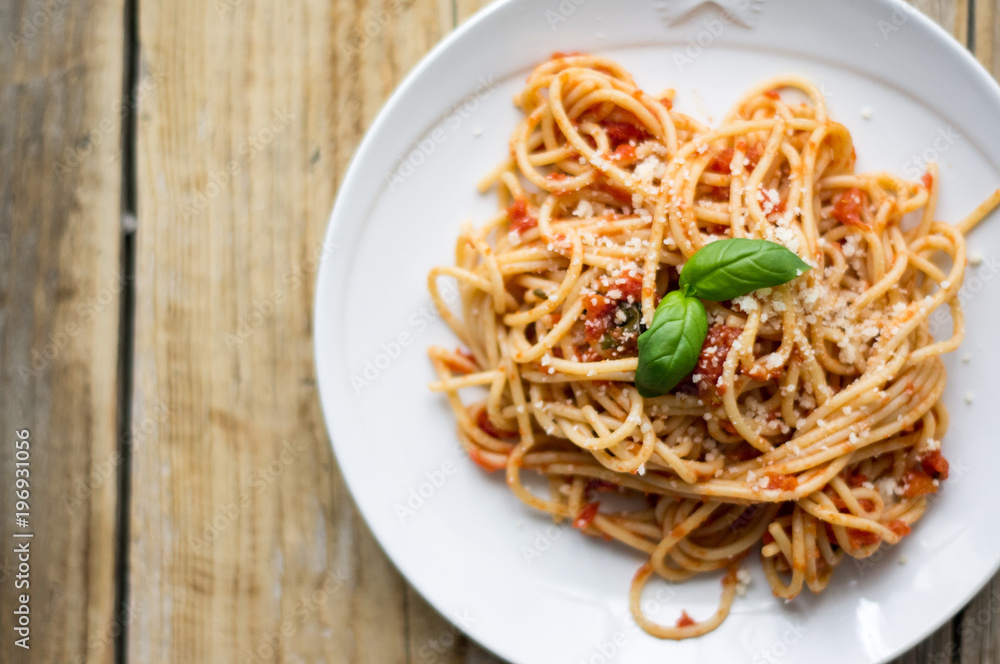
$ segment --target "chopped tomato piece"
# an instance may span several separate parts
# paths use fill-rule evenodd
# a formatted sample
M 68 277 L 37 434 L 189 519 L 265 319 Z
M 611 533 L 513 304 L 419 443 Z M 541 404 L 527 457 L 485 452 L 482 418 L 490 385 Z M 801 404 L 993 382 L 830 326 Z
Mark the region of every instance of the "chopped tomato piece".
M 508 207 L 507 212 L 510 223 L 510 230 L 518 232 L 519 234 L 537 226 L 537 218 L 531 215 L 528 209 L 526 200 L 522 198 L 518 198 L 513 204 Z
M 851 528 L 846 528 L 849 540 L 852 546 L 857 547 L 864 547 L 879 543 L 882 538 L 877 534 L 866 530 Z
M 773 89 L 763 92 L 764 96 L 768 97 L 768 98 L 776 100 L 780 99 L 780 95 L 777 89 Z
M 680 628 L 686 627 L 695 624 L 695 621 L 688 615 L 686 611 L 682 610 L 681 615 L 676 622 L 676 626 Z
M 921 177 L 921 181 L 928 190 L 932 188 L 933 180 L 933 176 L 929 172 L 925 172 Z
M 611 323 L 614 312 L 617 308 L 616 300 L 595 293 L 586 295 L 584 299 L 586 310 L 585 331 L 587 340 L 593 342 L 601 340 Z
M 840 195 L 833 208 L 833 217 L 843 224 L 858 227 L 864 230 L 870 230 L 870 226 L 860 219 L 862 212 L 867 203 L 867 195 L 860 188 L 852 188 Z
M 902 520 L 893 520 L 884 525 L 898 536 L 902 537 L 910 534 L 911 530 L 910 526 Z
M 719 153 L 714 156 L 707 169 L 711 172 L 726 174 L 731 173 L 731 165 L 735 152 L 734 148 L 724 148 Z M 758 142 L 751 145 L 748 150 L 744 142 L 741 141 L 737 146 L 745 155 L 744 167 L 752 171 L 756 166 L 766 149 L 764 144 Z
M 862 486 L 868 482 L 868 477 L 861 473 L 855 473 L 848 476 L 847 481 L 848 485 L 854 488 L 857 488 Z
M 928 474 L 920 470 L 915 470 L 908 473 L 904 476 L 905 486 L 904 495 L 911 498 L 927 494 L 932 494 L 937 492 L 938 488 L 934 483 L 933 478 Z
M 940 451 L 935 450 L 926 454 L 920 458 L 921 466 L 926 473 L 938 479 L 947 479 L 949 472 L 949 462 L 941 455 Z
M 625 122 L 607 122 L 604 126 L 613 147 L 617 148 L 618 145 L 631 142 L 639 143 L 651 137 L 643 128 L 631 123 Z
M 694 381 L 702 398 L 719 399 L 719 390 L 717 383 L 723 372 L 723 366 L 733 344 L 742 333 L 743 329 L 717 324 L 709 328 L 693 373 Z
M 615 150 L 611 158 L 620 162 L 632 162 L 636 160 L 636 154 L 635 147 L 626 143 L 618 146 Z
M 798 485 L 797 477 L 793 475 L 780 475 L 768 475 L 768 482 L 767 487 L 769 490 L 792 491 L 796 489 Z
M 459 348 L 454 351 L 457 358 L 448 358 L 444 359 L 444 364 L 453 372 L 461 374 L 466 374 L 474 372 L 478 368 L 474 357 L 472 354 Z
M 641 299 L 642 291 L 642 280 L 641 276 L 630 274 L 623 274 L 610 283 L 611 284 L 608 290 L 608 295 L 619 301 L 635 302 Z
M 707 170 L 717 173 L 729 173 L 731 164 L 734 154 L 734 148 L 724 148 L 717 154 L 713 158 L 709 164 Z
M 593 502 L 585 505 L 577 515 L 572 524 L 573 527 L 580 529 L 584 529 L 592 523 L 598 512 L 600 502 Z

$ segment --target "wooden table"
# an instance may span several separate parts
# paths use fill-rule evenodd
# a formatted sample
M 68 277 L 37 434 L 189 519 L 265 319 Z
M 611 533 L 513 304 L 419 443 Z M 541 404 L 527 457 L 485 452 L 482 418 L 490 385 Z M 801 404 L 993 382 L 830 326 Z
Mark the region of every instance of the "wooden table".
M 311 311 L 316 265 L 328 214 L 349 158 L 384 100 L 412 66 L 442 37 L 487 2 L 479 0 L 9 0 L 0 6 L 0 365 L 2 372 L 0 470 L 0 662 L 288 662 L 417 663 L 498 662 L 438 616 L 393 569 L 357 513 L 332 457 L 317 400 L 311 344 Z M 898 661 L 924 664 L 1000 662 L 1000 619 L 990 601 L 1000 588 L 995 579 L 963 612 Z M 1000 0 L 922 0 L 916 4 L 969 47 L 994 74 L 1000 73 Z M 14 646 L 16 562 L 10 534 L 30 531 L 30 651 Z M 17 433 L 25 428 L 30 446 L 29 528 L 15 525 L 12 496 Z

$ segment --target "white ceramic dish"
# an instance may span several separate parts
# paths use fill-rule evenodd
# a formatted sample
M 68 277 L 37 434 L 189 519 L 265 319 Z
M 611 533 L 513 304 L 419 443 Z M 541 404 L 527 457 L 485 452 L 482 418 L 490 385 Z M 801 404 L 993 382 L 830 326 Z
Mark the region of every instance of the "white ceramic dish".
M 942 448 L 952 463 L 952 477 L 912 535 L 874 560 L 842 563 L 828 589 L 818 597 L 806 593 L 788 605 L 774 598 L 754 561 L 754 583 L 718 631 L 680 643 L 659 641 L 639 631 L 627 616 L 626 589 L 641 558 L 622 547 L 586 538 L 531 511 L 508 492 L 501 477 L 484 473 L 461 454 L 445 399 L 425 389 L 433 374 L 424 350 L 430 343 L 456 344 L 434 312 L 424 284 L 430 266 L 451 261 L 454 238 L 463 219 L 481 223 L 494 208 L 494 198 L 476 194 L 473 183 L 502 158 L 519 113 L 510 102 L 531 67 L 556 50 L 596 52 L 619 60 L 646 90 L 677 89 L 680 110 L 714 121 L 750 84 L 777 73 L 801 73 L 822 86 L 835 117 L 853 132 L 860 170 L 884 169 L 915 178 L 930 157 L 942 165 L 940 218 L 957 221 L 1000 182 L 1000 89 L 961 47 L 928 19 L 891 0 L 728 0 L 729 15 L 717 3 L 602 0 L 511 0 L 495 4 L 443 41 L 406 79 L 379 115 L 354 158 L 332 215 L 316 294 L 315 349 L 322 404 L 339 464 L 361 511 L 386 551 L 408 579 L 437 609 L 483 645 L 516 664 L 571 662 L 883 662 L 918 642 L 960 608 L 991 577 L 1000 562 L 1000 532 L 990 514 L 1000 498 L 994 471 L 1000 460 L 990 405 L 1000 402 L 1000 359 L 991 318 L 1000 300 L 1000 225 L 988 222 L 970 237 L 970 252 L 986 259 L 968 272 L 966 288 L 968 337 L 962 349 L 948 358 L 947 404 L 955 417 Z M 715 578 L 649 591 L 663 621 L 674 621 L 682 607 L 698 617 L 715 609 L 720 588 Z

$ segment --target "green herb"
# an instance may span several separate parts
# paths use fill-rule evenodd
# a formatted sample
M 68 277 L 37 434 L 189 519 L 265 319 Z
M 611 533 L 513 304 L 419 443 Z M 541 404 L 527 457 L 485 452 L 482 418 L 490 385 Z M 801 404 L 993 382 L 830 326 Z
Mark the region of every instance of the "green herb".
M 618 303 L 618 311 L 622 312 L 621 321 L 617 315 L 613 319 L 614 327 L 603 335 L 600 345 L 603 350 L 611 350 L 619 347 L 628 340 L 637 338 L 643 330 L 641 318 L 641 304 L 622 301 Z
M 664 394 L 677 385 L 696 365 L 707 331 L 707 318 L 704 306 L 698 298 L 690 297 L 679 291 L 672 291 L 663 298 L 657 308 L 651 326 L 638 338 L 638 351 L 639 361 L 635 376 L 635 385 L 642 396 L 648 398 Z
M 781 245 L 763 240 L 736 238 L 710 243 L 697 252 L 685 265 L 680 274 L 680 290 L 668 293 L 658 304 L 651 326 L 638 338 L 638 363 L 634 384 L 645 399 L 666 394 L 695 368 L 707 331 L 707 314 L 699 298 L 711 300 L 727 300 L 742 296 L 758 289 L 786 283 L 810 269 L 797 255 Z
M 632 303 L 620 302 L 618 306 L 623 313 L 624 319 L 619 323 L 616 318 L 615 325 L 637 335 L 643 330 L 640 329 L 641 321 L 641 303 Z
M 532 291 L 535 296 L 541 300 L 547 299 L 548 295 L 544 290 L 537 288 Z
M 780 245 L 769 241 L 740 238 L 735 238 L 709 243 L 691 257 L 684 266 L 680 278 L 680 287 L 688 295 L 716 301 L 732 299 L 761 288 L 776 286 L 787 282 L 809 270 L 810 266 L 801 260 L 795 253 Z

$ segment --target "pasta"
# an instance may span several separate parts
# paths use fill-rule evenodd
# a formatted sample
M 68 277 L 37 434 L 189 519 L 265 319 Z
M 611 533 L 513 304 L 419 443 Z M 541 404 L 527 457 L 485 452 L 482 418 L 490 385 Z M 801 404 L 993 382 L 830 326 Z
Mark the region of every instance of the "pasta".
M 949 471 L 939 446 L 949 424 L 942 398 L 947 376 L 939 356 L 958 347 L 964 333 L 958 298 L 966 263 L 964 236 L 996 203 L 996 198 L 956 226 L 934 220 L 939 178 L 933 164 L 919 183 L 906 181 L 886 172 L 855 174 L 853 141 L 847 129 L 830 119 L 820 90 L 800 77 L 767 79 L 746 93 L 713 129 L 672 109 L 673 93 L 647 95 L 617 63 L 589 55 L 557 55 L 534 70 L 516 101 L 525 114 L 510 140 L 510 155 L 479 186 L 498 190 L 499 212 L 480 227 L 462 226 L 453 265 L 432 269 L 428 285 L 440 313 L 467 350 L 429 349 L 439 379 L 431 387 L 445 394 L 457 418 L 459 439 L 473 461 L 489 470 L 504 470 L 509 488 L 525 503 L 594 536 L 614 539 L 647 555 L 629 590 L 632 615 L 645 631 L 660 638 L 681 639 L 705 634 L 720 625 L 746 580 L 740 562 L 759 547 L 765 574 L 775 596 L 791 600 L 805 588 L 819 593 L 845 555 L 861 559 L 907 535 Z M 661 297 L 676 288 L 681 267 L 706 244 L 728 238 L 768 239 L 795 253 L 813 269 L 787 283 L 722 302 L 705 301 L 709 330 L 690 376 L 662 397 L 643 398 L 634 386 L 638 337 L 649 326 Z M 639 596 L 652 575 L 674 582 L 723 569 L 721 602 L 715 614 L 660 625 L 643 613 Z M 939 306 L 951 309 L 952 336 L 937 342 L 929 331 L 929 317 Z M 440 279 L 456 279 L 462 297 L 455 312 L 441 298 Z M 548 496 L 536 495 L 521 482 L 525 470 L 547 478 Z M 485 399 L 463 402 L 460 391 L 477 385 L 489 391 Z

